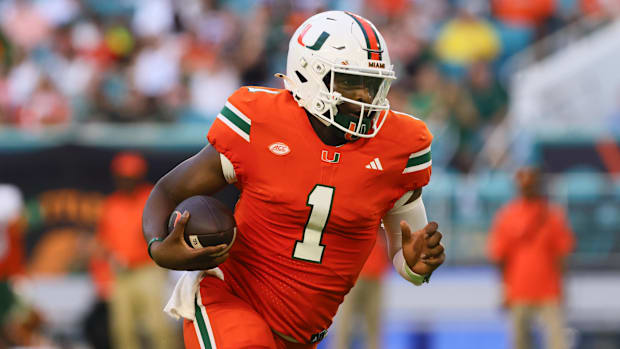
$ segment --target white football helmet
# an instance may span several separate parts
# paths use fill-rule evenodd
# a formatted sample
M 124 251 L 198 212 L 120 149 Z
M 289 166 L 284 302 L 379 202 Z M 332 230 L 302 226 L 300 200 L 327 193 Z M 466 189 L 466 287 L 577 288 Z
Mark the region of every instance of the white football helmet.
M 395 75 L 384 39 L 371 22 L 353 13 L 340 11 L 329 11 L 314 15 L 305 21 L 296 31 L 290 40 L 287 61 L 287 75 L 284 79 L 286 89 L 292 92 L 298 104 L 327 125 L 333 125 L 347 134 L 348 138 L 355 137 L 370 138 L 376 135 L 386 119 L 389 103 L 386 97 Z M 334 81 L 346 81 L 348 79 L 358 86 L 362 86 L 368 91 L 371 103 L 367 103 L 343 96 L 341 92 L 334 90 Z M 351 103 L 356 112 L 359 108 L 359 115 L 344 114 L 337 109 L 344 103 Z

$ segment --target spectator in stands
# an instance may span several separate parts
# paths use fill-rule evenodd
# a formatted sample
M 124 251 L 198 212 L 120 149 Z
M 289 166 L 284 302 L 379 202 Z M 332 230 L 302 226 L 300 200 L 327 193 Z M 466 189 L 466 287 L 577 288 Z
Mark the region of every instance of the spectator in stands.
M 97 235 L 102 249 L 107 253 L 114 275 L 110 296 L 110 325 L 113 347 L 119 349 L 140 349 L 140 325 L 145 326 L 149 348 L 162 349 L 169 349 L 175 346 L 176 342 L 162 311 L 167 275 L 165 271 L 155 265 L 149 257 L 141 233 L 141 215 L 142 209 L 153 186 L 144 180 L 147 170 L 146 160 L 137 153 L 123 152 L 115 156 L 110 167 L 116 181 L 117 190 L 104 200 Z
M 496 28 L 500 34 L 502 49 L 503 47 L 501 60 L 505 59 L 530 45 L 539 38 L 546 31 L 545 27 L 547 22 L 552 16 L 555 10 L 556 3 L 561 3 L 561 1 L 547 0 L 522 0 L 518 1 L 510 0 L 491 0 L 493 17 L 496 21 Z
M 45 15 L 40 7 L 30 1 L 21 0 L 19 1 L 8 1 L 0 5 L 0 26 L 9 38 L 9 40 L 19 46 L 29 50 L 40 44 L 49 37 L 52 31 L 52 24 Z
M 579 9 L 583 14 L 592 18 L 616 18 L 620 17 L 620 5 L 617 1 L 595 0 L 578 0 L 578 5 Z
M 543 196 L 541 189 L 541 179 L 539 171 L 534 168 L 527 167 L 519 170 L 515 177 L 520 196 L 503 207 L 496 215 L 488 243 L 488 251 L 490 259 L 499 266 L 502 273 L 505 304 L 510 311 L 513 323 L 514 349 L 527 349 L 533 346 L 531 332 L 535 317 L 542 317 L 548 349 L 568 349 L 564 333 L 563 315 L 561 309 L 563 264 L 566 257 L 574 247 L 574 238 L 563 210 Z
M 265 2 L 185 0 L 181 3 L 169 0 L 137 1 L 56 0 L 52 1 L 13 0 L 0 2 L 0 62 L 8 59 L 8 64 L 0 65 L 0 122 L 20 124 L 21 107 L 28 104 L 42 77 L 51 77 L 58 94 L 69 102 L 71 122 L 87 120 L 120 122 L 181 121 L 210 122 L 220 109 L 214 107 L 231 86 L 246 85 L 281 86 L 267 71 L 284 71 L 288 38 L 304 17 L 327 7 L 363 11 L 381 27 L 387 42 L 398 42 L 391 57 L 396 66 L 405 66 L 427 50 L 434 49 L 440 59 L 441 75 L 460 79 L 466 76 L 468 66 L 481 60 L 491 62 L 495 70 L 509 57 L 563 22 L 557 20 L 558 3 L 551 0 L 504 0 L 366 1 L 300 1 L 294 2 L 270 1 Z M 604 18 L 612 14 L 615 1 L 575 0 L 562 5 L 581 15 L 587 14 Z M 65 47 L 70 40 L 72 47 Z M 398 72 L 402 76 L 409 72 Z
M 0 28 L 0 76 L 4 76 L 4 68 L 10 65 L 12 56 L 11 52 L 12 50 L 12 45 L 9 41 L 5 34 L 3 32 Z
M 465 83 L 465 91 L 474 109 L 474 115 L 471 119 L 471 122 L 462 123 L 462 135 L 467 139 L 465 149 L 459 150 L 470 152 L 466 155 L 470 163 L 465 165 L 469 168 L 473 163 L 480 163 L 492 167 L 496 167 L 501 163 L 502 157 L 499 152 L 494 151 L 493 147 L 486 147 L 486 151 L 482 152 L 486 142 L 491 142 L 491 135 L 504 119 L 506 115 L 508 103 L 508 94 L 493 73 L 489 64 L 483 61 L 480 61 L 473 64 L 469 69 Z
M 3 73 L 3 66 L 4 65 L 0 64 L 0 125 L 8 124 L 11 121 L 10 116 L 10 102 L 8 92 L 8 84 Z
M 363 326 L 365 335 L 363 341 L 366 349 L 376 349 L 381 348 L 381 310 L 383 285 L 383 278 L 388 270 L 389 263 L 384 230 L 380 229 L 378 233 L 376 242 L 363 268 L 355 285 L 346 296 L 343 303 L 339 309 L 338 329 L 334 337 L 333 349 L 346 349 L 351 347 L 354 329 L 360 327 L 356 320 L 363 318 L 365 326 Z
M 29 100 L 32 94 L 40 83 L 41 77 L 41 71 L 34 61 L 23 52 L 23 50 L 18 50 L 18 52 L 12 66 L 8 69 L 6 77 L 7 102 L 13 114 L 20 107 L 26 104 Z M 12 114 L 10 118 L 11 122 L 15 122 L 16 117 Z
M 240 84 L 238 73 L 233 67 L 224 60 L 220 58 L 212 63 L 205 69 L 196 72 L 190 80 L 190 95 L 192 106 L 201 113 L 206 120 L 213 122 L 218 114 L 222 104 L 225 103 L 227 96 L 234 92 Z
M 508 101 L 508 96 L 506 91 L 495 77 L 489 64 L 483 61 L 479 61 L 471 65 L 467 76 L 466 85 L 466 89 L 470 95 L 474 106 L 482 127 L 489 126 L 495 126 L 503 120 L 506 114 Z
M 49 78 L 43 77 L 39 82 L 38 86 L 31 96 L 28 102 L 22 106 L 18 114 L 18 123 L 21 127 L 29 129 L 35 129 L 44 125 L 67 125 L 71 120 L 71 109 L 68 99 L 58 91 Z
M 94 117 L 103 121 L 120 122 L 124 122 L 139 121 L 144 117 L 145 101 L 132 87 L 127 75 L 127 67 L 116 61 L 111 61 L 106 70 L 102 75 L 95 93 L 94 99 L 96 110 Z
M 413 114 L 425 120 L 434 134 L 444 140 L 435 150 L 433 162 L 441 166 L 449 166 L 461 172 L 467 172 L 471 167 L 475 152 L 473 142 L 478 125 L 478 118 L 473 104 L 468 93 L 462 89 L 460 85 L 445 79 L 440 73 L 435 62 L 429 59 L 425 59 L 413 71 L 412 81 L 413 88 L 409 98 L 410 108 Z
M 493 15 L 501 22 L 528 27 L 535 28 L 540 25 L 546 20 L 554 14 L 556 3 L 554 0 L 521 0 L 517 2 L 513 0 L 492 0 Z
M 448 21 L 439 29 L 439 33 L 434 46 L 437 55 L 445 72 L 451 76 L 459 79 L 464 76 L 468 66 L 480 60 L 491 61 L 498 57 L 501 49 L 499 37 L 495 28 L 486 20 L 478 14 L 481 10 L 464 3 L 459 8 L 456 17 Z

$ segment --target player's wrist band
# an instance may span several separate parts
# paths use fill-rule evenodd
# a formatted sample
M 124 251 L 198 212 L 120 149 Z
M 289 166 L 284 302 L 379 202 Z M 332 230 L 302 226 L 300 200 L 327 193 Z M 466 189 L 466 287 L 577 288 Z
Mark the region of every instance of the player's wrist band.
M 160 237 L 155 237 L 149 240 L 147 250 L 149 255 L 152 260 L 153 258 L 151 252 L 151 247 L 154 242 L 159 241 L 163 241 L 164 239 Z
M 424 283 L 429 283 L 431 274 L 427 275 L 420 275 L 411 270 L 411 269 L 407 264 L 405 261 L 403 264 L 403 268 L 405 272 L 407 275 L 415 285 L 420 285 Z

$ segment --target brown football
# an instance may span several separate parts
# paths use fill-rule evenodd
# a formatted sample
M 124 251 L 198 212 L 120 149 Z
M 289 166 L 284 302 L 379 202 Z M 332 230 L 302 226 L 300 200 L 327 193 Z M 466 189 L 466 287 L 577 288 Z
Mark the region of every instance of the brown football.
M 190 216 L 185 228 L 184 235 L 185 242 L 192 248 L 200 248 L 210 246 L 214 246 L 227 243 L 228 247 L 222 254 L 226 252 L 233 244 L 236 233 L 236 226 L 233 213 L 227 206 L 215 198 L 208 196 L 199 195 L 190 197 L 181 202 L 175 209 L 170 216 L 168 227 L 170 233 L 173 229 L 184 211 L 189 211 Z

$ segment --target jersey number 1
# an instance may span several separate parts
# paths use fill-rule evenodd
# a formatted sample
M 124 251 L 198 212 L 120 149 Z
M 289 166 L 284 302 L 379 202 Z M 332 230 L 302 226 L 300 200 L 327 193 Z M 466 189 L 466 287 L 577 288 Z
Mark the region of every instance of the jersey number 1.
M 312 207 L 304 229 L 302 241 L 297 239 L 293 253 L 293 258 L 317 263 L 321 263 L 323 253 L 325 246 L 321 244 L 322 236 L 330 215 L 335 188 L 317 184 L 312 190 L 308 196 L 306 205 Z

